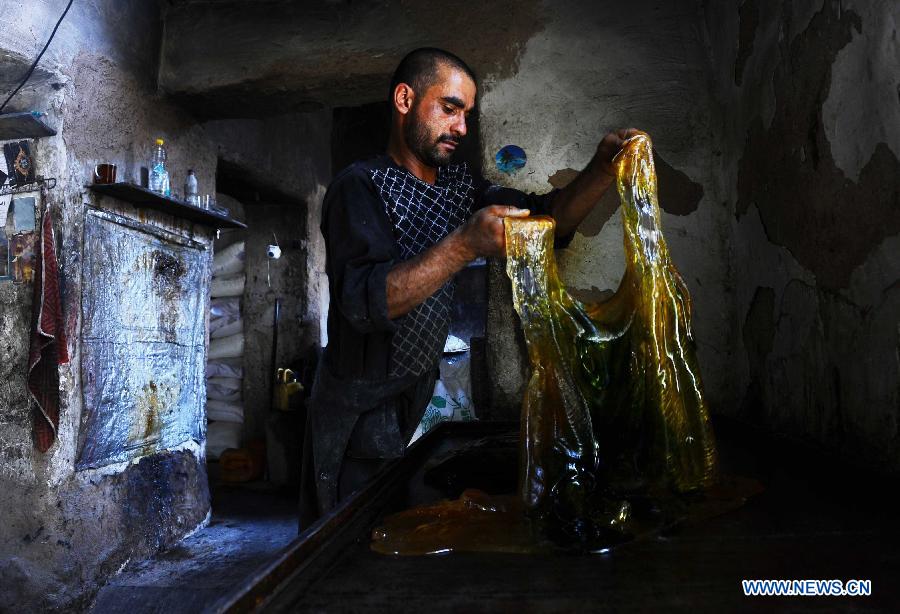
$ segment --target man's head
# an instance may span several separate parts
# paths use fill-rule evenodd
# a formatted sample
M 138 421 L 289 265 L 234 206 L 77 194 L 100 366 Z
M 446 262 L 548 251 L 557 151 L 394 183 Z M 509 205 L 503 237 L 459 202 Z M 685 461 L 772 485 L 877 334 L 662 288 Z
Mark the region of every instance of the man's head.
M 434 48 L 421 48 L 408 53 L 397 67 L 391 82 L 391 101 L 393 109 L 393 121 L 400 129 L 406 145 L 423 163 L 435 167 L 448 164 L 456 148 L 467 133 L 466 120 L 475 103 L 476 89 L 474 72 L 459 58 L 448 52 Z

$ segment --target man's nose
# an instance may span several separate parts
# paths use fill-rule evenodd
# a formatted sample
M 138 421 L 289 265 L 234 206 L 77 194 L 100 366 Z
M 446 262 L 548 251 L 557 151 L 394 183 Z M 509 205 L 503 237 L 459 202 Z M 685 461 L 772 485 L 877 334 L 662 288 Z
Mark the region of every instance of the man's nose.
M 464 115 L 460 114 L 454 123 L 451 128 L 460 138 L 465 136 L 467 133 L 467 124 L 466 119 Z

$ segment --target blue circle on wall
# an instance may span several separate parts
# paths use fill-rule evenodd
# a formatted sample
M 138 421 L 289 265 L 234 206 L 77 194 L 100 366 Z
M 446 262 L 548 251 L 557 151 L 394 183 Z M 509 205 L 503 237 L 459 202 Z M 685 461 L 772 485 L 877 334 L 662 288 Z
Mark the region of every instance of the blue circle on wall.
M 495 159 L 498 170 L 507 174 L 512 174 L 525 166 L 527 159 L 526 153 L 522 148 L 515 145 L 506 145 L 497 152 Z

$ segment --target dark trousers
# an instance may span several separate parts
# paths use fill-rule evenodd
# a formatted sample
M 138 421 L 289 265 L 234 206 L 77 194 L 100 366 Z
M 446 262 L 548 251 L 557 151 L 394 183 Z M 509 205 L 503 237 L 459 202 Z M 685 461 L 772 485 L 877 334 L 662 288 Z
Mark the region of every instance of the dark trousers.
M 315 522 L 319 516 L 316 503 L 317 499 L 311 440 L 312 433 L 307 422 L 302 453 L 302 460 L 299 511 L 299 532 L 303 531 Z M 338 501 L 342 502 L 359 490 L 382 469 L 388 461 L 384 459 L 367 459 L 350 457 L 345 455 L 341 467 L 338 483 Z

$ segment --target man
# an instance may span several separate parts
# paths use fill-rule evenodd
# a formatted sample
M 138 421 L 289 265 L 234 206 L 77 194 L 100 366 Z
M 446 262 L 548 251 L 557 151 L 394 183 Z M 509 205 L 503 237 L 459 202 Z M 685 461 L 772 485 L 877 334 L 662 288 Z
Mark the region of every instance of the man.
M 313 456 L 304 463 L 305 498 L 317 498 L 318 513 L 324 513 L 360 486 L 388 459 L 401 456 L 433 393 L 438 363 L 448 333 L 454 274 L 476 258 L 505 256 L 504 217 L 546 213 L 556 219 L 558 239 L 564 244 L 615 179 L 611 161 L 632 130 L 622 130 L 604 137 L 588 167 L 566 188 L 541 197 L 495 186 L 472 174 L 465 165 L 450 165 L 451 157 L 467 133 L 467 119 L 477 99 L 475 76 L 461 59 L 445 51 L 425 47 L 411 52 L 402 60 L 391 81 L 392 125 L 386 154 L 350 166 L 336 175 L 325 196 L 321 227 L 326 243 L 330 298 L 327 347 L 311 394 L 307 449 Z M 312 513 L 307 499 L 305 514 Z

